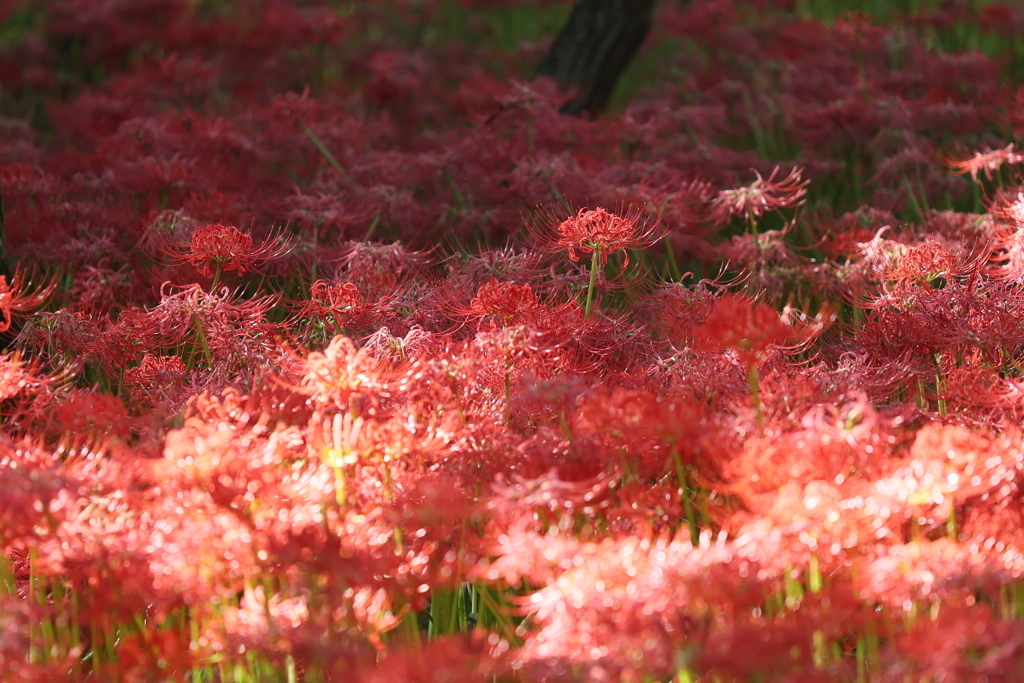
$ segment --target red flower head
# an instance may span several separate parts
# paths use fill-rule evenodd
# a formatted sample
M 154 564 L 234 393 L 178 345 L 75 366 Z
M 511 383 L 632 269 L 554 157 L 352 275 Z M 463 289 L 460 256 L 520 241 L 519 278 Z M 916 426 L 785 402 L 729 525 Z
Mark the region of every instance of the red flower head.
M 568 217 L 555 225 L 553 220 L 548 219 L 537 234 L 542 249 L 550 251 L 560 251 L 567 248 L 570 260 L 579 261 L 577 251 L 585 253 L 598 253 L 602 263 L 607 263 L 607 255 L 628 249 L 639 249 L 653 245 L 660 237 L 654 234 L 657 224 L 640 225 L 640 211 L 631 208 L 622 215 L 613 214 L 603 208 L 591 209 L 579 209 L 576 215 Z M 628 265 L 628 255 L 623 266 Z
M 529 284 L 518 285 L 511 282 L 500 282 L 492 278 L 490 282 L 480 287 L 476 296 L 472 299 L 467 313 L 481 317 L 494 316 L 500 320 L 502 326 L 506 326 L 516 319 L 524 319 L 541 309 L 533 290 Z
M 727 293 L 718 299 L 702 325 L 693 331 L 698 348 L 718 353 L 727 349 L 733 349 L 742 363 L 749 367 L 754 366 L 764 351 L 770 347 L 781 345 L 792 339 L 793 330 L 781 320 L 779 314 L 769 306 L 753 301 L 742 295 Z
M 179 356 L 154 356 L 146 353 L 138 367 L 129 368 L 124 371 L 124 382 L 134 395 L 147 405 L 155 405 L 162 401 L 171 402 L 182 401 L 188 396 L 189 382 L 189 372 L 184 361 Z
M 713 200 L 712 219 L 719 224 L 724 224 L 735 216 L 744 216 L 751 222 L 765 213 L 792 206 L 803 204 L 809 182 L 801 179 L 803 169 L 795 168 L 783 179 L 775 180 L 780 168 L 776 167 L 768 179 L 764 179 L 755 171 L 757 179 L 748 186 L 719 192 L 717 197 Z
M 268 260 L 281 256 L 289 251 L 291 245 L 274 236 L 269 237 L 261 243 L 254 245 L 252 236 L 241 232 L 236 227 L 216 224 L 197 227 L 193 232 L 189 245 L 166 243 L 160 244 L 161 250 L 179 262 L 192 264 L 206 277 L 212 277 L 222 271 L 236 271 L 241 274 Z
M 26 282 L 23 273 L 16 272 L 9 285 L 5 276 L 0 274 L 0 332 L 6 332 L 12 324 L 12 313 L 17 312 L 24 312 L 41 306 L 53 291 L 57 280 L 51 280 L 32 292 L 32 282 Z
M 978 173 L 982 171 L 988 180 L 992 180 L 994 172 L 998 170 L 1003 164 L 1019 164 L 1024 162 L 1024 156 L 1013 151 L 1014 146 L 1012 143 L 1003 148 L 995 150 L 986 149 L 982 152 L 974 152 L 973 157 L 966 159 L 959 159 L 949 158 L 944 161 L 957 175 L 970 174 L 973 181 L 978 183 Z
M 317 280 L 311 287 L 310 299 L 324 309 L 346 311 L 353 309 L 362 303 L 360 293 L 356 285 L 350 282 L 330 283 L 323 280 Z
M 234 270 L 241 274 L 259 263 L 284 254 L 288 251 L 288 245 L 282 243 L 273 238 L 269 238 L 254 248 L 251 236 L 240 232 L 236 227 L 213 224 L 197 228 L 192 237 L 190 262 L 201 270 L 205 276 L 210 276 L 210 264 L 218 264 L 225 270 Z

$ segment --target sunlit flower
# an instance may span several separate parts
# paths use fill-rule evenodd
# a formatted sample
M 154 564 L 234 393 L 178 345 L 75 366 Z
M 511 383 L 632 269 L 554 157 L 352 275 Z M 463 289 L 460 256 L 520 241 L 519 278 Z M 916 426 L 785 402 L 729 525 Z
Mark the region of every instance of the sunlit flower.
M 781 320 L 779 315 L 773 308 L 740 295 L 726 294 L 718 299 L 700 327 L 696 328 L 693 333 L 699 348 L 716 352 L 732 349 L 744 365 L 753 366 L 767 349 L 784 343 L 792 338 L 793 330 Z
M 273 238 L 269 238 L 254 248 L 252 238 L 249 234 L 241 233 L 236 227 L 213 224 L 195 229 L 191 242 L 192 256 L 190 262 L 201 270 L 205 276 L 210 276 L 210 265 L 219 266 L 228 271 L 234 270 L 241 274 L 250 269 L 257 264 L 288 252 L 288 246 Z
M 973 182 L 978 182 L 978 173 L 983 172 L 988 180 L 992 179 L 993 173 L 1005 164 L 1018 164 L 1024 161 L 1024 156 L 1013 151 L 1014 144 L 1012 143 L 1003 148 L 995 150 L 986 149 L 981 152 L 974 152 L 973 156 L 967 159 L 946 159 L 945 163 L 958 175 L 970 173 Z
M 235 227 L 218 224 L 210 224 L 195 228 L 188 246 L 169 244 L 163 245 L 163 251 L 177 261 L 189 263 L 198 269 L 206 277 L 214 277 L 222 271 L 235 271 L 242 274 L 267 261 L 282 256 L 290 250 L 291 244 L 273 235 L 256 245 L 251 235 L 240 231 Z
M 27 281 L 24 273 L 16 272 L 9 285 L 6 276 L 0 274 L 0 332 L 6 332 L 12 324 L 12 314 L 16 312 L 25 312 L 41 306 L 52 293 L 56 285 L 56 279 L 51 279 L 35 289 L 31 281 Z
M 598 253 L 602 264 L 607 263 L 609 255 L 631 249 L 641 249 L 652 245 L 660 239 L 656 232 L 657 224 L 641 224 L 641 211 L 632 208 L 616 214 L 599 207 L 595 209 L 579 209 L 576 214 L 553 225 L 554 221 L 550 220 L 539 230 L 538 239 L 543 249 L 554 251 L 566 250 L 571 261 L 579 261 L 578 252 L 589 254 Z M 628 255 L 627 251 L 624 265 L 628 265 Z

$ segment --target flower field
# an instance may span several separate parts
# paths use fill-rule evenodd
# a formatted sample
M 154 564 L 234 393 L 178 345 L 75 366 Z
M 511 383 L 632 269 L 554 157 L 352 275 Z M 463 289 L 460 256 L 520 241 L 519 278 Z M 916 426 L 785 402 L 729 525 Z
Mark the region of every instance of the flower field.
M 970 0 L 661 0 L 649 36 L 600 117 L 559 114 L 567 93 L 532 75 L 573 6 L 561 0 L 0 0 L 0 568 L 0 677 L 4 681 L 112 681 L 433 683 L 831 681 L 1024 681 L 1024 148 L 1024 4 Z

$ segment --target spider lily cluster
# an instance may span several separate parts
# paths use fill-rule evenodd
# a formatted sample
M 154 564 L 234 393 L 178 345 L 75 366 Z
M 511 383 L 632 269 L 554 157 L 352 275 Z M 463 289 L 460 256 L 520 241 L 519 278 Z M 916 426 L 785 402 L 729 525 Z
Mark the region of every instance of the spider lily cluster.
M 596 120 L 563 117 L 552 83 L 521 80 L 539 57 L 537 42 L 567 16 L 565 3 L 331 2 L 128 0 L 96 4 L 0 2 L 0 18 L 18 30 L 0 35 L 0 214 L 13 269 L 0 282 L 0 670 L 3 680 L 154 681 L 872 681 L 1019 680 L 1024 674 L 1024 190 L 1016 141 L 1024 130 L 1018 5 L 950 3 L 871 16 L 818 3 L 699 1 L 661 4 L 650 45 L 615 112 Z

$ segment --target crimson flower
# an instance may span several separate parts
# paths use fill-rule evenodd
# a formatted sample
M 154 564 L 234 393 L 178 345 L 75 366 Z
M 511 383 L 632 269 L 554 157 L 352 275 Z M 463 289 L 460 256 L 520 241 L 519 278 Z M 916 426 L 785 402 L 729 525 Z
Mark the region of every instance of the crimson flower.
M 695 346 L 703 350 L 720 353 L 730 348 L 746 368 L 748 383 L 753 400 L 759 429 L 763 430 L 764 420 L 760 399 L 758 363 L 769 348 L 779 346 L 792 338 L 793 330 L 781 320 L 777 312 L 769 306 L 754 301 L 743 295 L 726 293 L 717 300 L 702 325 L 694 330 Z
M 148 405 L 154 405 L 162 401 L 173 402 L 187 397 L 189 372 L 185 363 L 179 356 L 156 356 L 146 353 L 138 367 L 129 368 L 124 371 L 124 384 L 131 389 L 132 393 Z
M 661 236 L 654 234 L 658 224 L 641 224 L 641 211 L 633 208 L 621 212 L 625 215 L 616 215 L 600 207 L 596 209 L 579 209 L 576 215 L 568 217 L 555 225 L 552 219 L 542 224 L 537 235 L 541 248 L 550 251 L 567 250 L 571 261 L 579 261 L 577 251 L 591 254 L 590 279 L 587 291 L 584 318 L 589 319 L 592 306 L 597 272 L 600 266 L 607 264 L 608 254 L 631 249 L 638 249 L 653 245 Z M 626 251 L 623 267 L 627 266 L 630 260 Z
M 356 285 L 350 282 L 336 283 L 329 283 L 323 280 L 317 280 L 311 287 L 311 300 L 325 308 L 341 310 L 348 310 L 358 306 L 361 302 L 360 294 Z

